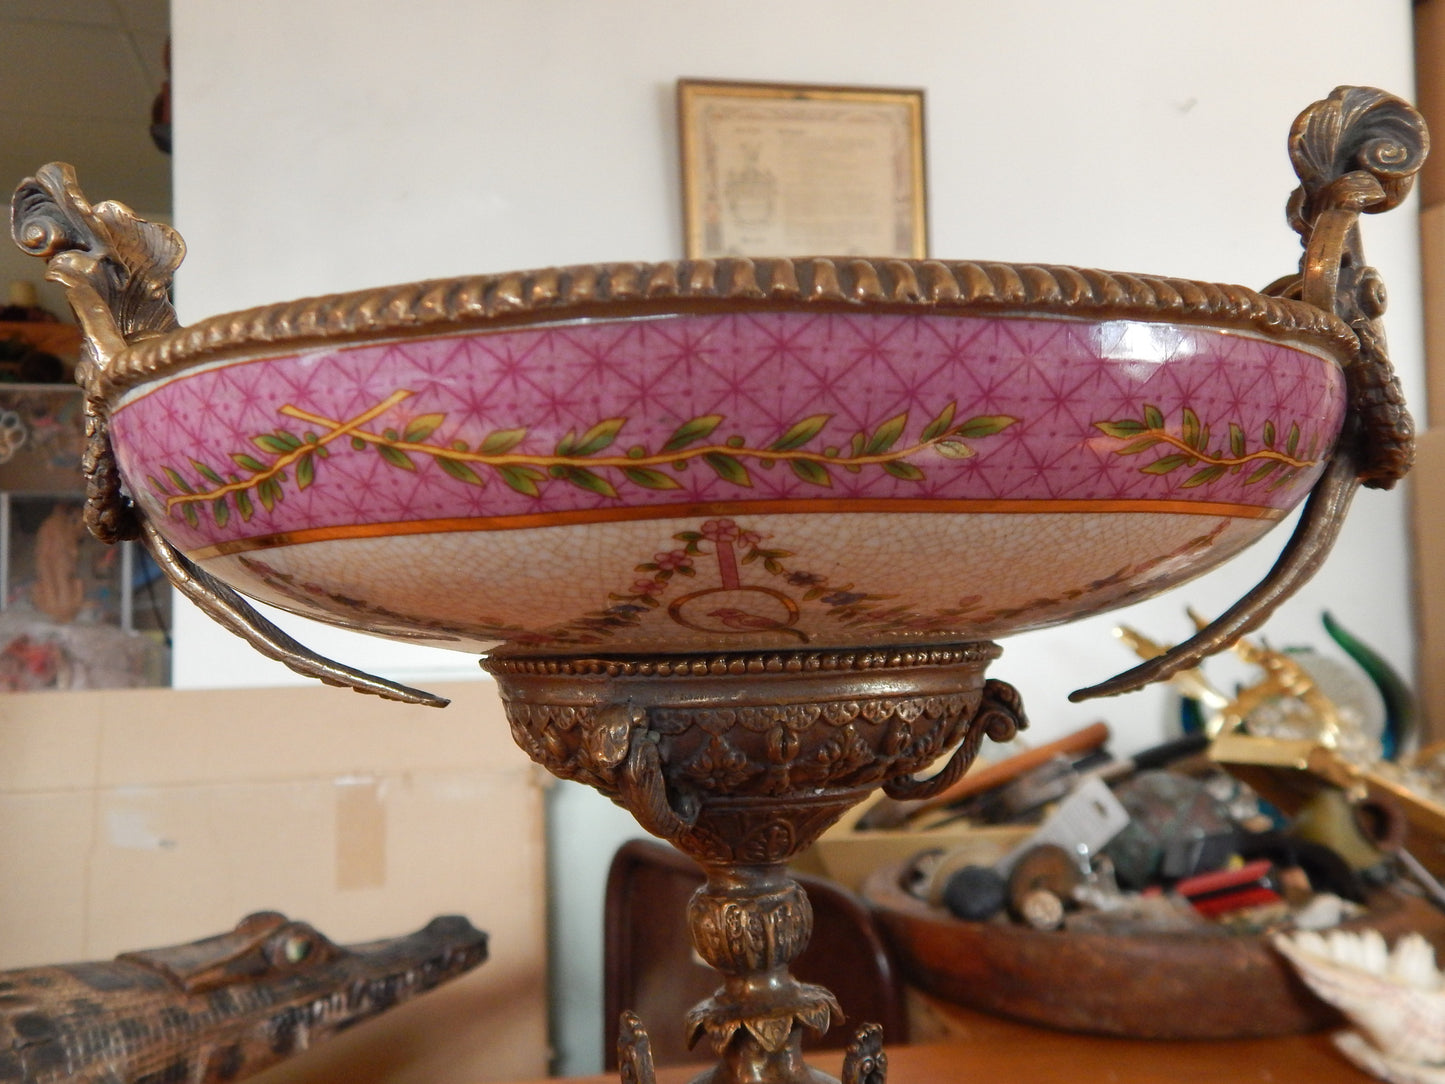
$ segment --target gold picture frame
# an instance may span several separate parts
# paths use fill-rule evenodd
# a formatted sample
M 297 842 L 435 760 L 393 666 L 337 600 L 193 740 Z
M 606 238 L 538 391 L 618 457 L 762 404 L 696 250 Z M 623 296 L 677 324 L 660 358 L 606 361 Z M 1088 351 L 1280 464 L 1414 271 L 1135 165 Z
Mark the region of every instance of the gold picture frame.
M 924 258 L 928 250 L 922 90 L 679 79 L 677 97 L 686 256 L 693 258 L 736 256 L 850 256 Z

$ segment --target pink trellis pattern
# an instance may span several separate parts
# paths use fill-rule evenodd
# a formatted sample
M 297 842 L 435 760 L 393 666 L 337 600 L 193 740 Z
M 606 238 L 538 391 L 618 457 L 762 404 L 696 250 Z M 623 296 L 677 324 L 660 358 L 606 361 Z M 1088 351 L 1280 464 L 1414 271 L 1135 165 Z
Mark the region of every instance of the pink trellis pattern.
M 764 502 L 911 502 L 1195 501 L 1283 510 L 1313 483 L 1343 412 L 1343 379 L 1336 365 L 1286 344 L 1188 326 L 1036 319 L 833 313 L 677 315 L 648 321 L 599 321 L 307 352 L 287 357 L 237 361 L 179 376 L 125 400 L 112 418 L 127 483 L 150 515 L 167 520 L 186 549 L 307 530 L 379 524 L 611 513 L 624 508 Z

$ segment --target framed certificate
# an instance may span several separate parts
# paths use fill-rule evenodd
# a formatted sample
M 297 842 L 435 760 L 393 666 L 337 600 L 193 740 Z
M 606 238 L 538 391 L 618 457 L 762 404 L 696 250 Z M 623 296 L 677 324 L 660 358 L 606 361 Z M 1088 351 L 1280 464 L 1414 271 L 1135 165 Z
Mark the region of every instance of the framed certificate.
M 814 256 L 925 257 L 927 246 L 922 90 L 707 81 L 682 78 L 677 89 L 686 255 L 691 258 L 733 256 Z

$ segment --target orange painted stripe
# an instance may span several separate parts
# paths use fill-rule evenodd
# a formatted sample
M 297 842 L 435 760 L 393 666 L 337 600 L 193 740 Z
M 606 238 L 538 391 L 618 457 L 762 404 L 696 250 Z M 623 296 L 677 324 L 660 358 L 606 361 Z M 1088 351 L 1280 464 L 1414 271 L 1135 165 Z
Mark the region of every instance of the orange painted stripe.
M 465 517 L 321 527 L 276 533 L 214 544 L 185 552 L 194 560 L 320 541 L 438 533 L 498 531 L 654 519 L 683 519 L 729 515 L 844 513 L 1023 514 L 1076 513 L 1162 513 L 1277 521 L 1287 515 L 1283 510 L 1246 504 L 1179 500 L 975 499 L 938 500 L 926 499 L 835 499 L 698 502 L 501 516 Z

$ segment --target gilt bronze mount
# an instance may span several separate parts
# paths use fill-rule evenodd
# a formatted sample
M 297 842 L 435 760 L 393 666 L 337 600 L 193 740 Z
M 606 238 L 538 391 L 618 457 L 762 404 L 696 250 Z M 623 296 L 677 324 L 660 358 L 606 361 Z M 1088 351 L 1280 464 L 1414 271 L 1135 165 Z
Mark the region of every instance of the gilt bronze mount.
M 706 1036 L 724 1062 L 703 1078 L 712 1084 L 816 1080 L 800 1056 L 804 1030 L 824 1032 L 842 1013 L 831 992 L 793 979 L 787 968 L 811 937 L 812 913 L 805 894 L 787 873 L 787 863 L 853 805 L 879 786 L 897 797 L 925 797 L 956 779 L 972 761 L 985 735 L 1007 741 L 1024 721 L 1016 691 L 983 674 L 1000 649 L 988 643 L 890 652 L 768 652 L 705 656 L 540 658 L 497 651 L 483 663 L 498 681 L 514 738 L 530 757 L 559 777 L 587 783 L 629 810 L 646 830 L 673 843 L 703 866 L 708 881 L 691 900 L 688 918 L 695 948 L 723 977 L 722 989 L 686 1016 L 690 1043 Z M 627 1020 L 620 1060 L 646 1081 L 640 1021 Z M 947 767 L 923 781 L 913 776 L 953 749 Z

